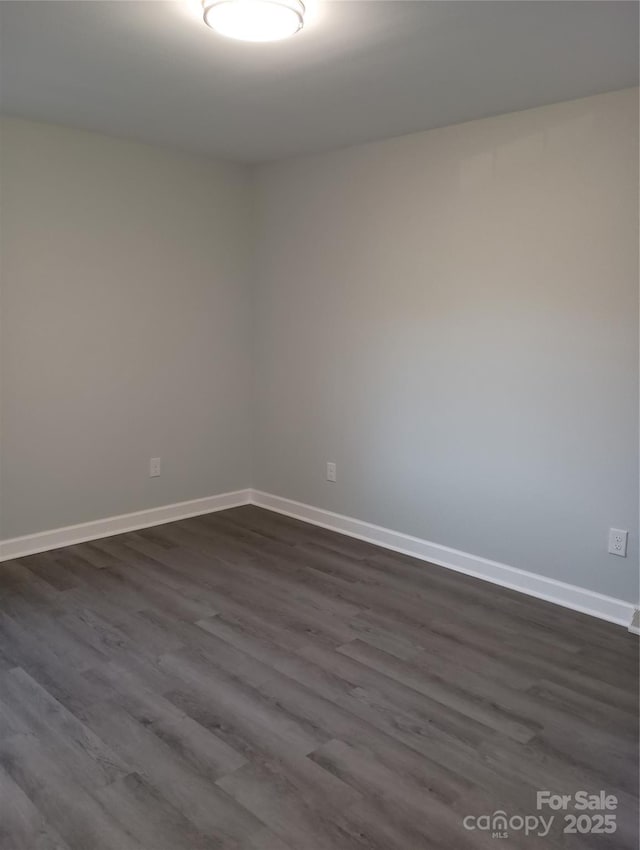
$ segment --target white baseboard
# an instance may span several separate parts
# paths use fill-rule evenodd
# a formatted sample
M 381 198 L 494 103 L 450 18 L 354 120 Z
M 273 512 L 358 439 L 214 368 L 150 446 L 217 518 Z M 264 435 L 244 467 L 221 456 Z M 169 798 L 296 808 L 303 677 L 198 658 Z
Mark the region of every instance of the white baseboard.
M 636 606 L 631 603 L 520 569 L 352 518 L 260 491 L 252 490 L 251 502 L 258 506 L 411 556 L 444 567 L 584 613 L 630 628 Z
M 135 512 L 0 541 L 0 561 L 18 558 L 37 553 L 145 528 L 243 505 L 250 502 L 252 492 L 248 489 L 236 491 Z
M 635 610 L 634 604 L 415 537 L 278 496 L 250 489 L 236 491 L 150 509 L 0 541 L 0 562 L 50 550 L 244 505 L 251 504 L 398 552 L 578 611 L 624 626 L 637 635 L 640 631 L 633 621 Z

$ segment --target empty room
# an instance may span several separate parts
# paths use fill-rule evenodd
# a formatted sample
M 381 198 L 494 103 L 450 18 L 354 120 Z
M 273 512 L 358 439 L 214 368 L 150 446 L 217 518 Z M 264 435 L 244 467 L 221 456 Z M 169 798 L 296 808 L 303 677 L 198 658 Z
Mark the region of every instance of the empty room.
M 639 850 L 639 551 L 639 2 L 606 0 L 0 0 L 0 850 Z

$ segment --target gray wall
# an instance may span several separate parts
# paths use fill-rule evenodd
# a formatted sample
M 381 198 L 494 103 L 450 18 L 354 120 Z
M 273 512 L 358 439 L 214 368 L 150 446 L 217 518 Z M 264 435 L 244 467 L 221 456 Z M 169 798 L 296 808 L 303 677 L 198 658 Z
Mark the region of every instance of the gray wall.
M 255 297 L 255 487 L 631 601 L 638 599 L 638 238 L 637 90 L 628 90 L 259 168 L 257 179 L 259 232 Z M 605 552 L 609 525 L 631 530 L 629 557 L 624 561 Z M 337 461 L 338 483 L 324 481 L 325 461 Z
M 632 601 L 638 598 L 638 236 L 637 93 L 636 89 L 581 100 L 250 170 L 70 129 L 6 119 L 0 140 L 2 331 L 1 537 L 5 538 L 250 486 L 339 512 Z M 632 532 L 626 561 L 605 553 L 609 525 Z M 162 456 L 163 476 L 149 480 L 148 459 Z M 326 460 L 338 462 L 338 483 L 324 481 Z
M 1 191 L 2 375 L 1 537 L 5 538 L 236 489 L 250 485 L 248 235 L 252 191 L 246 169 L 56 126 L 5 119 L 0 142 Z M 151 456 L 162 456 L 162 477 L 148 478 L 148 463 Z

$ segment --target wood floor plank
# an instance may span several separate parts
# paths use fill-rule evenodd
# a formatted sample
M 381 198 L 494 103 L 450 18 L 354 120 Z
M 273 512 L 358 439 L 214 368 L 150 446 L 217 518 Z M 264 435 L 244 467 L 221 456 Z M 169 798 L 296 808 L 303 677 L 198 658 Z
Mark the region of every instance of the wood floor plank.
M 362 798 L 357 792 L 312 762 L 300 760 L 297 765 L 291 760 L 284 762 L 255 762 L 219 780 L 219 784 L 241 804 L 267 824 L 273 833 L 293 847 L 309 850 L 327 850 L 338 847 L 342 850 L 360 850 L 364 847 L 382 850 L 373 833 L 366 834 L 349 821 L 348 809 Z M 329 780 L 334 784 L 328 790 Z
M 123 758 L 137 767 L 140 774 L 178 811 L 203 835 L 215 838 L 220 842 L 230 844 L 258 830 L 262 825 L 207 779 L 173 748 L 114 702 L 93 706 L 88 712 L 88 722 L 93 730 Z
M 529 741 L 539 730 L 539 726 L 520 717 L 505 706 L 497 707 L 491 701 L 465 689 L 463 683 L 455 684 L 444 681 L 435 675 L 429 675 L 426 671 L 373 647 L 360 640 L 355 640 L 338 648 L 339 652 L 372 668 L 422 694 L 429 699 L 447 707 L 488 727 L 501 732 L 521 742 Z
M 83 706 L 101 697 L 101 693 L 96 691 L 82 675 L 81 670 L 77 670 L 66 661 L 64 653 L 57 644 L 51 644 L 36 636 L 23 624 L 7 616 L 0 609 L 0 642 L 16 667 L 21 667 L 48 690 L 52 695 L 73 712 L 81 711 Z
M 249 838 L 242 846 L 242 850 L 292 850 L 291 846 L 286 844 L 268 828 L 265 828 Z
M 116 822 L 139 842 L 141 846 L 155 850 L 175 850 L 183 847 L 189 850 L 217 850 L 222 845 L 219 837 L 207 836 L 200 831 L 177 809 L 152 786 L 150 782 L 138 774 L 132 773 L 120 779 L 109 786 L 98 790 L 97 797 Z
M 90 678 L 111 689 L 118 704 L 143 726 L 180 755 L 195 771 L 211 781 L 243 765 L 247 760 L 218 737 L 192 719 L 160 694 L 151 690 L 134 675 L 112 662 L 87 674 Z
M 73 772 L 56 763 L 55 759 L 45 752 L 39 740 L 33 735 L 17 735 L 0 741 L 0 764 L 23 791 L 43 817 L 67 843 L 72 850 L 85 850 L 90 847 L 94 850 L 143 850 L 138 841 L 119 826 Z
M 203 714 L 197 705 L 204 706 L 205 726 L 216 729 L 233 748 L 243 753 L 278 753 L 282 751 L 303 754 L 311 751 L 324 741 L 326 736 L 312 724 L 283 707 L 279 699 L 259 686 L 254 676 L 251 684 L 241 681 L 231 673 L 219 670 L 210 663 L 210 659 L 188 652 L 165 656 L 161 661 L 164 669 L 174 674 L 180 687 L 166 696 L 198 720 Z
M 131 768 L 125 763 L 83 723 L 23 670 L 18 668 L 3 676 L 0 682 L 0 701 L 11 709 L 32 734 L 36 735 L 41 745 L 60 764 L 64 764 L 69 772 L 85 785 L 97 786 L 106 785 L 127 774 Z
M 45 820 L 34 804 L 21 788 L 17 785 L 4 769 L 0 768 L 0 846 L 9 850 L 69 850 L 68 846 Z
M 438 842 L 457 846 L 461 850 L 479 845 L 471 836 L 460 834 L 458 814 L 440 801 L 426 789 L 418 786 L 409 779 L 389 769 L 377 760 L 373 754 L 364 752 L 359 748 L 334 739 L 311 754 L 309 758 L 361 792 L 389 813 L 390 820 L 399 816 L 404 822 L 411 824 L 412 831 L 421 835 L 422 842 L 427 843 L 437 837 Z

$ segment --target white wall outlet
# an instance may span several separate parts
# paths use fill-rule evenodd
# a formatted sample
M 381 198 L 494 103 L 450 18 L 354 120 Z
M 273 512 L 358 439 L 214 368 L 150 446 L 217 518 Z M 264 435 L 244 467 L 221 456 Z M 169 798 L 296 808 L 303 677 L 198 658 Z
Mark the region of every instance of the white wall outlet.
M 332 482 L 336 482 L 337 478 L 336 477 L 336 463 L 332 462 L 327 462 L 326 467 L 326 477 L 327 481 Z
M 628 531 L 613 528 L 609 528 L 608 553 L 622 557 L 626 557 L 627 551 Z
M 161 475 L 161 458 L 157 457 L 158 458 L 151 458 L 149 464 L 149 477 L 157 477 Z

